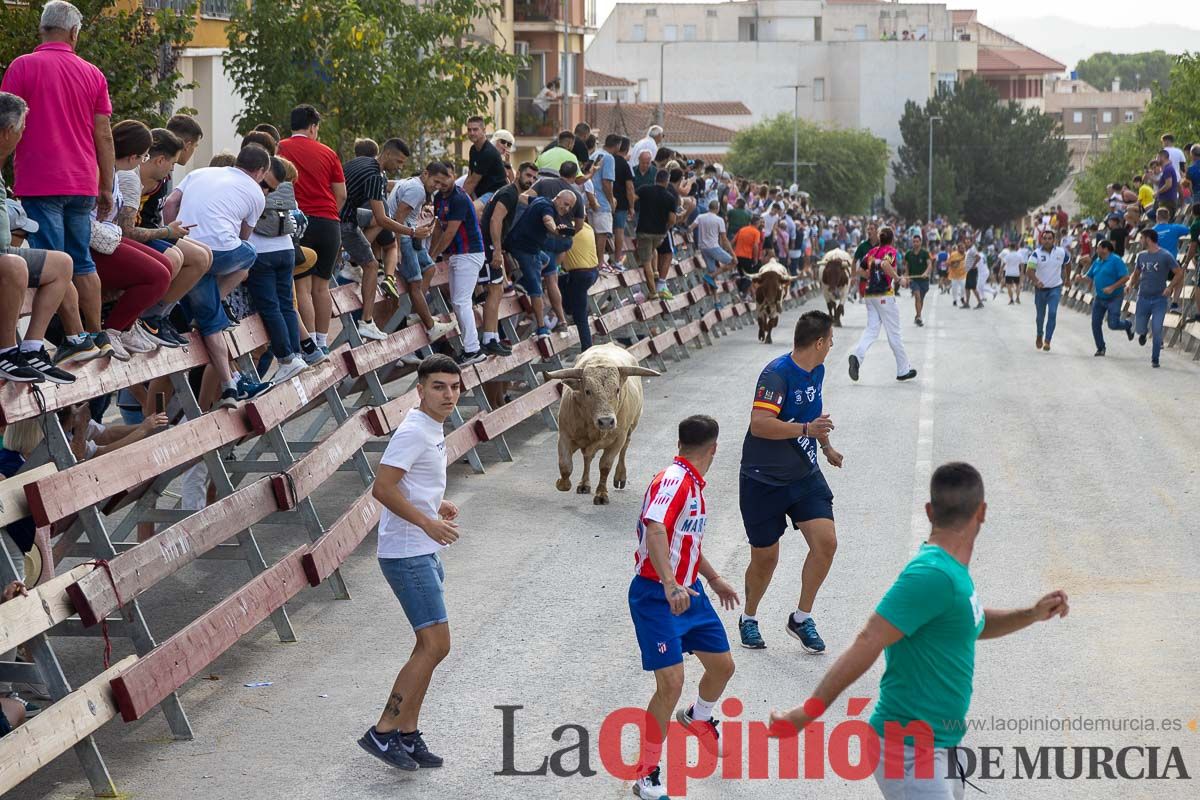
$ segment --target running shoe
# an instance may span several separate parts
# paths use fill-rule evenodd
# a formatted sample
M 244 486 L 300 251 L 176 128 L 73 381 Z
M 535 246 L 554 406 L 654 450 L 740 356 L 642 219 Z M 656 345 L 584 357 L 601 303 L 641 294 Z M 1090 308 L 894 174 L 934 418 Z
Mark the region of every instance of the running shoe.
M 398 300 L 400 295 L 394 276 L 390 276 L 380 272 L 379 287 L 383 294 L 391 299 Z
M 743 619 L 739 623 L 739 630 L 741 642 L 741 646 L 747 649 L 765 649 L 766 645 L 760 633 L 757 620 Z
M 109 331 L 110 338 L 117 338 L 128 352 L 132 353 L 143 354 L 155 351 L 159 348 L 159 344 L 147 336 L 136 323 L 127 331 Z
M 1160 368 L 1160 362 L 1157 360 L 1153 360 L 1152 363 L 1152 368 Z
M 134 329 L 140 331 L 144 336 L 158 345 L 172 348 L 180 346 L 176 341 L 165 333 L 164 328 L 165 319 L 161 317 L 148 317 L 139 319 L 134 325 Z
M 915 320 L 915 324 L 919 327 L 923 327 L 924 324 L 922 319 L 918 316 Z
M 913 379 L 917 376 L 917 372 L 915 368 L 911 368 L 908 372 L 902 375 L 898 375 L 897 378 L 898 381 L 905 381 Z
M 1102 357 L 1106 356 L 1106 351 L 1103 349 L 1099 349 L 1094 353 L 1094 357 Z
M 406 771 L 414 771 L 419 769 L 419 764 L 401 743 L 399 731 L 395 731 L 384 734 L 377 733 L 373 725 L 357 742 L 366 752 L 390 765 Z
M 663 289 L 658 290 L 657 295 L 658 299 L 665 301 L 670 301 L 674 299 L 673 293 L 668 289 Z
M 487 356 L 481 349 L 470 352 L 463 351 L 456 359 L 456 363 L 461 367 L 467 366 L 479 363 L 486 360 Z
M 1051 344 L 1049 340 L 1046 340 L 1043 345 L 1042 348 L 1044 352 L 1049 352 L 1051 348 Z
M 860 361 L 855 355 L 851 354 L 849 357 L 849 376 L 854 381 L 858 381 L 859 377 Z
M 1147 333 L 1143 333 L 1138 335 L 1138 341 L 1139 345 L 1144 346 L 1146 345 L 1148 335 Z
M 19 383 L 39 383 L 44 379 L 41 373 L 27 362 L 25 355 L 15 348 L 4 353 L 0 353 L 0 379 L 7 381 Z
M 719 757 L 723 755 L 720 745 L 719 720 L 710 718 L 706 721 L 697 721 L 692 718 L 692 705 L 684 709 L 679 709 L 676 714 L 676 720 L 697 737 L 702 746 L 713 754 Z
M 123 362 L 129 361 L 132 357 L 129 351 L 125 349 L 119 338 L 116 330 L 105 330 L 96 334 L 92 337 L 95 344 L 100 350 L 102 355 L 109 356 Z
M 328 359 L 328 355 L 319 348 L 316 348 L 310 352 L 302 353 L 301 357 L 308 366 L 313 366 L 322 362 Z
M 1128 340 L 1131 341 L 1134 339 L 1134 334 L 1132 325 L 1128 325 L 1125 330 Z
M 224 388 L 218 400 L 215 405 L 215 408 L 222 409 L 231 409 L 236 407 L 238 402 L 238 390 L 235 388 Z
M 255 381 L 244 375 L 239 378 L 237 386 L 237 400 L 242 401 L 250 399 L 262 393 L 272 387 L 272 381 Z
M 45 379 L 55 384 L 73 384 L 77 378 L 71 373 L 54 366 L 45 348 L 45 346 L 36 351 L 27 351 L 20 354 L 26 365 L 35 370 Z
M 190 345 L 190 341 L 186 336 L 175 328 L 169 319 L 163 318 L 159 329 L 161 336 L 170 339 L 178 346 Z
M 357 325 L 358 332 L 361 337 L 368 340 L 382 341 L 387 339 L 387 334 L 380 330 L 373 321 L 359 321 Z
M 535 333 L 533 338 L 538 339 L 549 339 L 551 334 L 551 329 L 548 327 L 538 327 Z
M 482 344 L 482 351 L 489 356 L 504 357 L 510 356 L 513 351 L 504 345 L 498 340 L 493 340 Z
M 803 648 L 809 653 L 820 654 L 825 651 L 825 644 L 817 632 L 814 620 L 810 617 L 801 623 L 795 622 L 794 615 L 789 614 L 787 625 L 787 634 L 800 641 Z
M 632 791 L 635 797 L 645 800 L 669 800 L 665 787 L 662 781 L 660 767 L 656 766 L 651 772 L 640 778 L 633 784 Z
M 308 366 L 304 359 L 298 355 L 293 354 L 289 359 L 280 363 L 272 378 L 271 383 L 277 383 L 288 380 L 305 370 Z
M 407 734 L 400 734 L 398 738 L 403 749 L 421 768 L 435 768 L 443 766 L 443 759 L 429 751 L 420 731 Z

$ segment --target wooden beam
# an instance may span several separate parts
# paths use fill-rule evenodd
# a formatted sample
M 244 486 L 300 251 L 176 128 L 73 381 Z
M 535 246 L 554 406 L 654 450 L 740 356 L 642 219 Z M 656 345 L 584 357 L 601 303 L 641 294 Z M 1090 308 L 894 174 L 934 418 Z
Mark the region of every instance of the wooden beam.
M 650 352 L 656 355 L 663 355 L 671 348 L 680 343 L 676 335 L 675 329 L 669 329 L 669 330 L 648 339 Z
M 0 739 L 0 795 L 6 793 L 115 717 L 117 710 L 110 683 L 137 662 L 137 656 L 130 655 L 74 691 L 52 704 L 38 715 Z
M 336 429 L 315 448 L 298 460 L 285 473 L 288 477 L 274 474 L 271 478 L 277 508 L 282 509 L 293 508 L 300 500 L 312 494 L 335 473 L 340 466 L 350 460 L 359 449 L 376 434 L 368 417 L 370 409 L 359 410 Z
M 45 405 L 40 406 L 29 384 L 17 384 L 10 382 L 0 385 L 0 422 L 7 424 L 36 417 L 46 411 L 50 412 L 128 387 L 208 363 L 208 353 L 197 334 L 190 334 L 190 345 L 178 348 L 162 348 L 126 362 L 103 358 L 92 360 L 72 370 L 77 379 L 73 384 L 44 383 L 37 385 Z
M 602 274 L 594 284 L 588 289 L 588 295 L 594 295 L 599 294 L 617 289 L 623 285 L 619 274 Z
M 82 462 L 26 486 L 26 494 L 32 515 L 39 526 L 48 525 L 82 509 L 106 499 L 118 492 L 132 488 L 198 456 L 248 436 L 251 432 L 241 409 L 215 410 L 124 447 Z
M 28 591 L 28 596 L 19 596 L 0 605 L 0 653 L 6 652 L 48 630 L 75 613 L 65 588 L 93 570 L 92 566 L 80 565 L 70 571 L 54 577 Z
M 277 563 L 261 573 L 210 610 L 156 647 L 111 681 L 114 696 L 124 721 L 131 722 L 141 718 L 236 642 L 307 585 L 300 559 L 309 548 L 302 546 L 287 554 Z
M 369 342 L 360 347 L 354 348 L 346 355 L 350 376 L 360 377 L 430 344 L 428 336 L 421 325 L 410 326 L 390 335 L 386 340 Z
M 506 373 L 518 369 L 528 363 L 540 359 L 542 355 L 535 341 L 527 339 L 514 344 L 511 356 L 490 358 L 474 366 L 477 378 L 480 383 L 486 382 Z
M 713 331 L 720 321 L 720 314 L 718 310 L 714 309 L 704 315 L 699 321 L 701 328 L 704 332 L 709 332 Z
M 656 299 L 654 300 L 648 300 L 633 306 L 638 320 L 645 321 L 658 317 L 663 313 L 663 302 Z
M 481 418 L 482 414 L 478 414 L 464 422 L 464 424 L 446 436 L 445 442 L 447 463 L 453 463 L 479 444 L 480 440 L 474 423 Z
M 541 354 L 546 360 L 579 344 L 578 332 L 573 324 L 566 336 L 554 334 L 545 339 L 538 340 L 536 344 Z
M 30 515 L 24 488 L 27 484 L 57 473 L 55 464 L 49 463 L 23 472 L 6 479 L 0 480 L 0 526 L 9 524 Z
M 620 273 L 616 276 L 620 279 L 622 286 L 629 288 L 635 287 L 644 283 L 645 279 L 644 271 L 641 268 L 637 269 L 626 270 Z
M 418 406 L 420 402 L 416 387 L 381 406 L 370 409 L 370 417 L 375 436 L 386 436 L 396 429 L 408 411 Z
M 330 354 L 330 358 L 281 384 L 277 384 L 267 391 L 244 404 L 243 409 L 251 430 L 258 436 L 279 425 L 348 375 L 348 367 L 344 356 L 350 350 L 349 345 L 344 345 Z
M 476 418 L 474 424 L 479 441 L 484 442 L 493 440 L 511 428 L 558 400 L 562 392 L 562 383 L 557 380 L 550 380 L 510 402 Z
M 651 348 L 650 339 L 646 338 L 638 341 L 625 349 L 630 353 L 639 361 L 645 360 L 651 353 Z
M 233 358 L 253 353 L 256 349 L 269 343 L 269 337 L 265 327 L 259 315 L 254 314 L 244 318 L 235 326 L 227 328 L 222 334 Z
M 636 321 L 638 307 L 629 303 L 594 319 L 595 331 L 602 335 L 610 335 L 619 329 Z
M 680 344 L 684 344 L 700 335 L 701 329 L 699 320 L 696 320 L 679 327 L 676 331 Z
M 336 570 L 378 523 L 383 507 L 373 497 L 369 489 L 355 501 L 351 506 L 309 549 L 300 559 L 309 586 L 318 586 Z

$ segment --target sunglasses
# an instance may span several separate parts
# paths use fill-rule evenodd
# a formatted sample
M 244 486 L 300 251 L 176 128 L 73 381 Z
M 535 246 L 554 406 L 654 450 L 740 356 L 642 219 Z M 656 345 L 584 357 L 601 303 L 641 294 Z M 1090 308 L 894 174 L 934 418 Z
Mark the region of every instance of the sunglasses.
M 513 143 L 506 140 L 495 140 L 495 145 L 503 145 L 509 148 L 513 147 Z

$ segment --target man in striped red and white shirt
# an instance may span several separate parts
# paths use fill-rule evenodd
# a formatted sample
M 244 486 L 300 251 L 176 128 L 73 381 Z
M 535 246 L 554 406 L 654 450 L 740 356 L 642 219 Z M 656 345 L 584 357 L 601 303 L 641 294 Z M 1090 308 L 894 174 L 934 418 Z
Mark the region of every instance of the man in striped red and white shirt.
M 656 689 L 647 709 L 659 725 L 645 734 L 640 761 L 642 775 L 632 788 L 636 797 L 657 800 L 667 795 L 658 765 L 672 711 L 681 697 L 684 677 L 683 654 L 691 651 L 704 667 L 696 702 L 676 713 L 676 719 L 698 737 L 703 745 L 719 755 L 719 722 L 711 714 L 735 668 L 725 630 L 698 577 L 705 578 L 726 609 L 733 609 L 741 602 L 735 589 L 717 573 L 700 551 L 707 517 L 703 477 L 715 457 L 719 427 L 712 417 L 697 415 L 683 420 L 679 426 L 679 453 L 670 466 L 656 475 L 646 492 L 637 525 L 638 546 L 635 558 L 635 575 L 629 589 L 629 602 L 644 669 L 655 673 Z

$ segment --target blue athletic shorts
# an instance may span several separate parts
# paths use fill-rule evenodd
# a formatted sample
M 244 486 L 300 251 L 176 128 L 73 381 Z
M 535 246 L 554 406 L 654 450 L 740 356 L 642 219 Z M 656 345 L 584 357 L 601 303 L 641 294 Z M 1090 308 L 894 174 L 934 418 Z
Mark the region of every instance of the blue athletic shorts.
M 778 542 L 786 530 L 789 517 L 796 528 L 803 522 L 815 519 L 833 519 L 833 493 L 820 470 L 814 470 L 810 475 L 797 482 L 782 486 L 773 486 L 741 474 L 739 484 L 739 504 L 749 543 L 754 547 L 769 547 Z
M 728 639 L 723 625 L 710 601 L 699 579 L 690 587 L 698 593 L 692 598 L 688 610 L 677 616 L 672 614 L 661 583 L 636 574 L 631 583 L 628 594 L 630 610 L 641 654 L 643 670 L 652 671 L 682 663 L 684 652 L 702 652 L 721 653 L 730 651 Z

